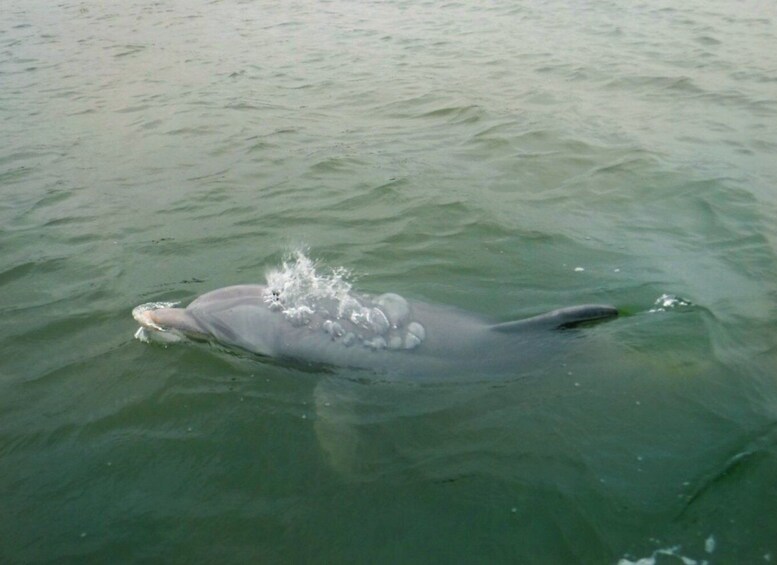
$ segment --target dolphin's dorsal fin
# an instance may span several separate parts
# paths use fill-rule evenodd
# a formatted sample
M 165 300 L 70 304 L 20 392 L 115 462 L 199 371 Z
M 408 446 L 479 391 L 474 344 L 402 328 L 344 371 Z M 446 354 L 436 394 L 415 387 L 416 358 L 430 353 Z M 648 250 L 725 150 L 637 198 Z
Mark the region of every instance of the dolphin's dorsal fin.
M 581 324 L 601 321 L 617 317 L 618 313 L 617 309 L 612 306 L 606 305 L 590 304 L 592 305 L 582 305 L 558 309 L 533 317 L 521 320 L 503 323 L 492 326 L 493 330 L 506 333 L 512 332 L 536 330 L 551 330 L 572 328 Z

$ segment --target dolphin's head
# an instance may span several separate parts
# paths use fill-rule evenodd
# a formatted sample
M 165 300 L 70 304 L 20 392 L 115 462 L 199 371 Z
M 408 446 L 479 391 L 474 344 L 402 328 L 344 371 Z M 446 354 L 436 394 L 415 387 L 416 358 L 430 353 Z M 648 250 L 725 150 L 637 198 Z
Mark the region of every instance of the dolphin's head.
M 257 285 L 240 285 L 215 290 L 200 296 L 185 308 L 177 308 L 174 303 L 150 303 L 136 307 L 133 311 L 133 317 L 141 326 L 135 337 L 142 340 L 169 343 L 187 338 L 199 341 L 211 341 L 265 355 L 270 355 L 277 337 L 278 331 L 291 326 L 279 312 L 272 309 L 266 302 L 265 287 Z

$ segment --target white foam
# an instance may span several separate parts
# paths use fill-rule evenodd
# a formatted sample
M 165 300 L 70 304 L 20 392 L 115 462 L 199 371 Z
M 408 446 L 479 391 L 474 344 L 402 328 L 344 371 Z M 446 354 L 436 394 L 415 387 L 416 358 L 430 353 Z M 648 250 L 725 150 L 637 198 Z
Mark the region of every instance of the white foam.
M 693 306 L 691 302 L 675 295 L 669 294 L 662 294 L 654 303 L 654 307 L 648 311 L 652 313 L 685 308 Z
M 618 565 L 656 565 L 658 557 L 662 555 L 671 556 L 681 561 L 685 565 L 699 565 L 706 564 L 706 561 L 700 562 L 694 559 L 682 555 L 678 553 L 680 547 L 670 547 L 672 548 L 660 549 L 653 552 L 651 556 L 638 559 L 633 561 L 626 558 L 622 558 L 618 561 Z
M 626 557 L 621 558 L 618 562 L 618 565 L 656 565 L 657 562 L 665 562 L 660 556 L 670 556 L 686 565 L 709 565 L 706 559 L 699 560 L 680 554 L 681 546 L 673 546 L 667 548 L 657 549 L 649 556 L 632 560 Z M 705 552 L 711 554 L 715 551 L 716 544 L 714 536 L 710 535 L 705 541 L 704 548 Z

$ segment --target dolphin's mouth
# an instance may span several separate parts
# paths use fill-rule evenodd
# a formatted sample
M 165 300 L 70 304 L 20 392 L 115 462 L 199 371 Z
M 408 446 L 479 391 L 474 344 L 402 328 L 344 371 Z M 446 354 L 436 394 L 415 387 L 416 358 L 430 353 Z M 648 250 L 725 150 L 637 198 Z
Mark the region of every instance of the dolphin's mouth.
M 153 342 L 169 343 L 181 341 L 185 339 L 184 334 L 176 329 L 165 327 L 159 324 L 157 319 L 153 311 L 165 308 L 171 308 L 177 305 L 179 302 L 152 302 L 136 306 L 132 311 L 132 317 L 141 325 L 133 336 L 138 340 L 146 343 Z

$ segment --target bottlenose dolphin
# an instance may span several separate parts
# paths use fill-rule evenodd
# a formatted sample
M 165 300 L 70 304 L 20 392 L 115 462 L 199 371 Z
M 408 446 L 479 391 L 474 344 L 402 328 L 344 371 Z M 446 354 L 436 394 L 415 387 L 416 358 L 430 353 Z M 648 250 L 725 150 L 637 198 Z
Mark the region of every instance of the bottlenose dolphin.
M 136 336 L 148 340 L 175 341 L 183 338 L 210 341 L 271 358 L 400 374 L 431 374 L 509 370 L 552 355 L 574 332 L 557 331 L 616 317 L 618 313 L 614 306 L 591 304 L 562 308 L 530 318 L 504 323 L 495 323 L 477 315 L 450 307 L 408 301 L 393 292 L 375 297 L 348 292 L 335 295 L 307 296 L 304 300 L 290 299 L 283 290 L 267 285 L 238 285 L 215 290 L 200 296 L 183 309 L 164 303 L 145 304 L 133 309 L 133 316 L 141 326 Z

